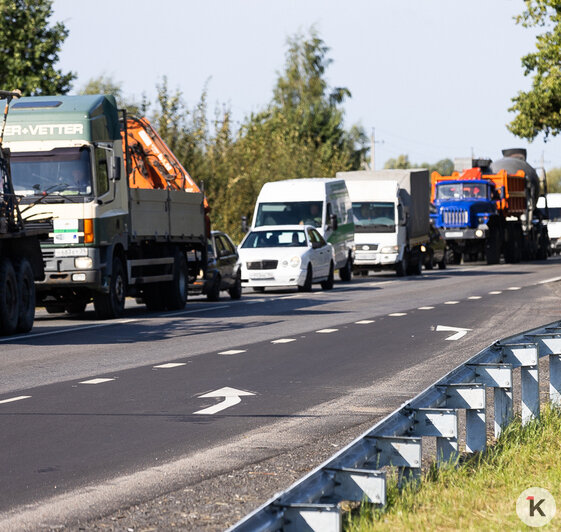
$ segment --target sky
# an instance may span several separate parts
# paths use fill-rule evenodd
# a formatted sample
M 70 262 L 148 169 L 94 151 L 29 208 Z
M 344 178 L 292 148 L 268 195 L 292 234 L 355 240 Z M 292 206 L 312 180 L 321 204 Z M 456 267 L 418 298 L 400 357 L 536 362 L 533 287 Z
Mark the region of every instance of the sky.
M 348 87 L 353 97 L 344 103 L 346 125 L 360 124 L 368 134 L 375 133 L 375 166 L 380 169 L 388 159 L 405 153 L 413 163 L 435 162 L 441 159 L 470 156 L 500 158 L 502 148 L 527 147 L 529 162 L 535 166 L 561 167 L 561 136 L 544 143 L 542 135 L 531 144 L 513 136 L 505 126 L 515 116 L 507 111 L 518 91 L 530 88 L 531 77 L 524 77 L 520 57 L 535 50 L 535 31 L 515 24 L 514 17 L 524 9 L 523 0 L 297 0 L 98 0 L 94 1 L 54 0 L 52 22 L 62 21 L 70 32 L 60 54 L 59 69 L 76 72 L 75 91 L 92 79 L 106 74 L 122 85 L 124 95 L 139 100 L 144 93 L 153 101 L 157 85 L 166 75 L 170 89 L 180 90 L 187 105 L 193 108 L 207 85 L 209 109 L 226 104 L 237 121 L 269 103 L 276 80 L 285 63 L 288 37 L 307 32 L 313 26 L 330 50 L 331 65 L 325 74 L 330 87 Z

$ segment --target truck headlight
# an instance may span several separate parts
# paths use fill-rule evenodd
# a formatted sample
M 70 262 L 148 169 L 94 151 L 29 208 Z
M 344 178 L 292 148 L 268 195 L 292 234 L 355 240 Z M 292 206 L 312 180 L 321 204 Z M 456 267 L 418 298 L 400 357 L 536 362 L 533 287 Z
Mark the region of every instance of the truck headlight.
M 481 229 L 477 229 L 475 232 L 475 236 L 479 238 L 481 238 L 484 234 L 483 230 Z
M 301 262 L 301 257 L 297 256 L 295 256 L 290 259 L 290 265 L 295 268 L 300 266 Z
M 93 261 L 91 257 L 76 257 L 74 261 L 76 269 L 91 269 L 93 265 Z
M 381 248 L 380 252 L 383 254 L 398 253 L 399 249 L 399 246 L 386 246 Z

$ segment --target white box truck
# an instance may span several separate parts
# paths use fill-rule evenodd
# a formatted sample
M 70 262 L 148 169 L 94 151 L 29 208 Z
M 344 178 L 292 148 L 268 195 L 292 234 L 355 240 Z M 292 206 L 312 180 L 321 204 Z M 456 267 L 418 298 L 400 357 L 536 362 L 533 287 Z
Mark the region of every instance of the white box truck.
M 255 206 L 252 226 L 308 224 L 315 226 L 327 242 L 333 245 L 335 256 L 335 269 L 338 269 L 341 280 L 350 281 L 352 276 L 353 260 L 354 227 L 351 202 L 344 179 L 332 178 L 301 178 L 264 183 Z
M 355 227 L 355 251 L 354 270 L 365 274 L 370 270 L 377 271 L 387 269 L 394 269 L 398 276 L 422 273 L 424 247 L 429 241 L 429 195 L 430 189 L 428 171 L 423 168 L 413 170 L 392 170 L 343 172 L 337 173 L 337 177 L 344 179 L 352 202 Z
M 548 212 L 547 229 L 550 241 L 550 249 L 551 253 L 559 254 L 561 251 L 561 193 L 551 193 L 547 195 L 547 212 L 546 209 L 546 199 L 543 195 L 538 199 L 537 206 L 543 213 Z

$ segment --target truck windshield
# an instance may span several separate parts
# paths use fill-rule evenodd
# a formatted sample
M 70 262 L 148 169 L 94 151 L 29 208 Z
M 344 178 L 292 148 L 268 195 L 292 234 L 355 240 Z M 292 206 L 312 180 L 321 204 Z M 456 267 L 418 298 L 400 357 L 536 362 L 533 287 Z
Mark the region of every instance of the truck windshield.
M 481 183 L 458 183 L 444 184 L 442 183 L 437 185 L 437 199 L 445 200 L 452 199 L 488 199 L 488 186 Z
M 304 202 L 260 203 L 258 209 L 255 222 L 255 227 L 271 225 L 295 225 L 300 224 L 311 225 L 315 227 L 322 227 L 322 201 L 306 201 Z
M 561 221 L 561 207 L 549 207 L 549 219 L 552 221 Z
M 57 197 L 67 197 L 71 201 L 73 196 L 79 198 L 93 195 L 90 153 L 89 148 L 81 148 L 57 148 L 47 152 L 13 152 L 10 159 L 12 176 L 15 194 L 23 196 L 22 202 L 36 200 L 38 196 Z
M 306 247 L 307 243 L 305 235 L 303 230 L 272 230 L 270 231 L 259 231 L 251 232 L 245 240 L 241 247 L 246 248 L 284 247 Z
M 355 228 L 355 232 L 395 232 L 395 204 L 391 202 L 353 202 L 352 205 Z

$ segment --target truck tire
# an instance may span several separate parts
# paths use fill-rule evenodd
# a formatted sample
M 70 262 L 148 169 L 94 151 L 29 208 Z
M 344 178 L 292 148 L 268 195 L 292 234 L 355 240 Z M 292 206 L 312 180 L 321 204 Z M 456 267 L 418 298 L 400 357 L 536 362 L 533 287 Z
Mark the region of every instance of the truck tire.
M 520 262 L 522 254 L 522 235 L 521 235 L 518 227 L 511 225 L 507 228 L 507 232 L 508 240 L 505 246 L 504 253 L 505 263 L 516 263 Z
M 446 269 L 447 265 L 447 252 L 445 251 L 442 259 L 439 263 L 438 261 L 438 267 L 441 271 L 442 270 Z
M 422 262 L 420 258 L 418 258 L 415 263 L 410 262 L 408 268 L 407 274 L 410 275 L 422 275 Z
M 500 253 L 501 249 L 500 240 L 500 235 L 498 227 L 494 226 L 490 228 L 490 231 L 486 243 L 485 251 L 486 253 L 486 260 L 487 264 L 498 264 L 500 260 Z
M 348 256 L 347 260 L 344 267 L 339 269 L 339 276 L 342 282 L 350 282 L 352 279 L 352 273 L 353 269 L 352 260 L 350 256 Z
M 173 266 L 173 280 L 165 285 L 164 294 L 166 306 L 169 310 L 182 310 L 186 305 L 188 289 L 188 276 L 187 261 L 184 254 L 182 252 L 178 252 L 175 256 Z
M 407 275 L 408 273 L 408 262 L 405 253 L 405 251 L 402 260 L 397 263 L 396 264 L 396 275 L 399 277 L 403 277 Z
M 15 332 L 18 324 L 19 310 L 19 299 L 17 279 L 13 265 L 9 258 L 4 258 L 0 260 L 0 334 L 4 335 L 8 335 Z
M 98 319 L 112 319 L 122 317 L 124 313 L 127 283 L 122 261 L 117 256 L 113 260 L 111 276 L 109 286 L 109 293 L 96 293 L 94 296 L 94 308 Z
M 18 265 L 16 274 L 19 294 L 19 307 L 17 328 L 17 332 L 23 333 L 28 332 L 32 329 L 35 315 L 35 291 L 33 270 L 28 259 L 22 259 Z

